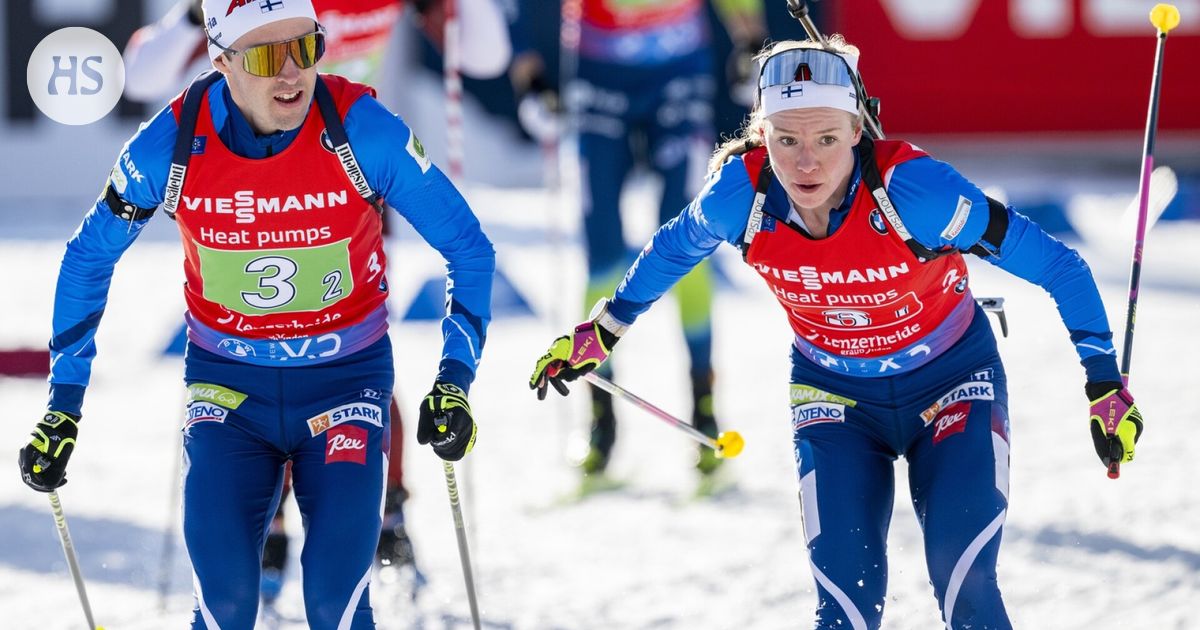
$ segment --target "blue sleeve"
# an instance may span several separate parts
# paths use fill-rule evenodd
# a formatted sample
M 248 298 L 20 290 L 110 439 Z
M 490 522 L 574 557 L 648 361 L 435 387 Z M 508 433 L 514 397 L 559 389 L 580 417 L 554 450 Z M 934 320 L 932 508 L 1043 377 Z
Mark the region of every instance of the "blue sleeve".
M 1045 289 L 1054 300 L 1090 382 L 1103 381 L 1121 381 L 1112 336 L 1102 301 L 1088 266 L 1078 253 L 1050 235 L 1028 218 L 1008 207 L 1008 226 L 998 254 L 987 258 L 988 262 Z M 888 186 L 888 192 L 905 225 L 916 240 L 933 250 L 949 246 L 965 252 L 980 240 L 988 224 L 990 214 L 987 201 L 981 191 L 949 165 L 931 158 L 921 158 L 897 165 Z
M 1009 207 L 1008 212 L 1009 224 L 998 255 L 987 257 L 988 261 L 1007 271 L 1042 287 L 1050 293 L 1066 326 L 1090 382 L 1121 380 L 1110 328 L 1101 298 L 1089 267 L 1078 253 L 1041 229 L 1036 223 Z
M 727 161 L 720 170 L 712 174 L 699 194 L 680 214 L 660 227 L 633 264 L 618 287 L 609 308 L 610 314 L 620 321 L 630 324 L 694 267 L 714 252 L 722 241 L 736 245 L 744 232 L 755 192 L 740 156 Z
M 131 222 L 119 218 L 112 213 L 102 194 L 84 218 L 78 229 L 68 242 L 61 264 L 55 292 L 50 349 L 51 363 L 49 409 L 80 415 L 85 389 L 90 380 L 91 364 L 96 354 L 95 333 L 107 303 L 109 286 L 116 263 L 141 232 L 149 219 Z M 143 124 L 121 151 L 105 185 L 111 185 L 121 198 L 144 208 L 153 208 L 161 204 L 176 128 L 171 109 L 165 108 L 150 121 Z
M 473 380 L 482 352 L 490 319 L 491 294 L 495 263 L 494 249 L 465 200 L 447 178 L 430 161 L 416 136 L 399 117 L 389 112 L 372 97 L 364 96 L 352 105 L 345 119 L 347 136 L 373 190 L 382 195 L 390 205 L 413 226 L 420 236 L 443 256 L 447 263 L 447 312 L 442 324 L 444 343 L 438 376 L 467 390 Z
M 162 109 L 150 120 L 141 124 L 138 130 L 122 149 L 110 177 L 110 181 L 121 198 L 142 208 L 154 208 L 162 203 L 178 128 L 173 112 L 169 105 Z

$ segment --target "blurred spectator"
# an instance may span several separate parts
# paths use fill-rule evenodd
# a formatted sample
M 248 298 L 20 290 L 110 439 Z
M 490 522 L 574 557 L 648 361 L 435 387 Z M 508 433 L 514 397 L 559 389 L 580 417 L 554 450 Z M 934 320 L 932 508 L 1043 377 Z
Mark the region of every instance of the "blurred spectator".
M 526 44 L 528 27 L 520 15 L 513 25 L 514 61 L 510 74 L 518 102 L 518 116 L 527 133 L 544 143 L 554 143 L 561 131 L 560 112 L 566 110 L 579 136 L 582 197 L 589 274 L 585 301 L 589 305 L 614 289 L 630 259 L 623 236 L 619 202 L 625 180 L 636 160 L 644 162 L 663 182 L 658 218 L 664 222 L 681 211 L 699 184 L 707 154 L 713 143 L 712 108 L 715 66 L 705 2 L 701 0 L 655 0 L 630 5 L 612 0 L 583 0 L 565 7 L 565 39 L 578 37 L 574 48 L 575 68 L 562 103 L 542 56 Z M 712 397 L 714 378 L 711 359 L 711 280 L 709 266 L 698 266 L 676 289 L 682 326 L 689 353 L 694 426 L 710 436 L 718 434 Z M 721 0 L 714 3 L 735 45 L 728 61 L 730 89 L 742 95 L 746 105 L 752 97 L 753 57 L 763 43 L 766 32 L 760 0 Z M 611 395 L 592 389 L 592 424 L 588 452 L 581 464 L 586 484 L 600 481 L 609 461 L 617 433 Z M 697 467 L 704 476 L 716 472 L 720 462 L 709 449 L 700 449 Z M 574 24 L 570 11 L 578 11 L 578 24 Z

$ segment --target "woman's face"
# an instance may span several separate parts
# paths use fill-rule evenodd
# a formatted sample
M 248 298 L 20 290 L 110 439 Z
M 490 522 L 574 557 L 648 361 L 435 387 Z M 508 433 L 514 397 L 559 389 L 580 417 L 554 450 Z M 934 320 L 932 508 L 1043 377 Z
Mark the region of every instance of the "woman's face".
M 824 210 L 840 205 L 854 167 L 853 147 L 860 141 L 862 127 L 856 127 L 856 116 L 841 110 L 823 107 L 817 108 L 785 110 L 767 117 L 764 124 L 764 139 L 776 177 L 785 188 L 790 199 L 797 208 Z

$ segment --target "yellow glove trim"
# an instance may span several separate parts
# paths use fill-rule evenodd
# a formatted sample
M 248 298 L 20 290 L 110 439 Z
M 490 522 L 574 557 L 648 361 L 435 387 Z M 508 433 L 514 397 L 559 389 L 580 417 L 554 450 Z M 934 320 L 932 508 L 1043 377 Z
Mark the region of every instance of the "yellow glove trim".
M 551 346 L 543 356 L 539 358 L 535 366 L 535 369 L 530 379 L 530 388 L 536 388 L 539 382 L 545 377 L 545 373 L 550 364 L 556 361 L 568 362 L 573 348 L 572 340 L 571 336 L 565 335 L 555 339 Z

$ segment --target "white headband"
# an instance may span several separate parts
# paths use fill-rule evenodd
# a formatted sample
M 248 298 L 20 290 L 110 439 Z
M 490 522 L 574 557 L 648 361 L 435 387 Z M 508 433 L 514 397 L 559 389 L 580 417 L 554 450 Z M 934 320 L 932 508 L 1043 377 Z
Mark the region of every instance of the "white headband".
M 291 18 L 307 18 L 316 23 L 316 15 L 311 0 L 203 0 L 204 27 L 209 39 L 208 48 L 210 59 L 214 59 L 224 52 L 222 47 L 232 48 L 235 41 L 252 30 L 267 24 Z
M 819 84 L 813 81 L 795 81 L 790 83 L 766 87 L 760 90 L 761 105 L 764 115 L 768 116 L 784 110 L 824 107 L 828 107 L 855 114 L 859 114 L 859 104 L 857 94 L 853 86 L 847 87 L 836 85 Z M 858 56 L 838 53 L 847 63 L 853 72 L 857 73 Z

